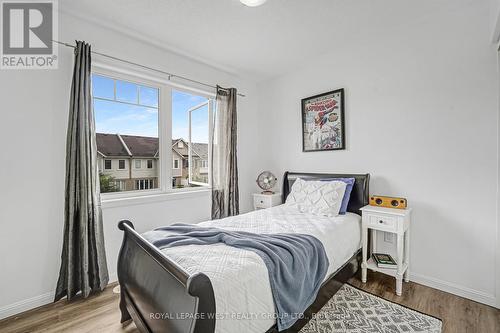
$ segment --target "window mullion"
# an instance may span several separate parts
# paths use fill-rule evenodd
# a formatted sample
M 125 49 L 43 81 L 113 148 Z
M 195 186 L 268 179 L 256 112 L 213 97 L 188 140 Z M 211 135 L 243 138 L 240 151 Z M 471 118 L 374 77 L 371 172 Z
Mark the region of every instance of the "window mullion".
M 211 174 L 212 170 L 212 163 L 211 163 L 213 151 L 212 150 L 213 134 L 214 136 L 213 129 L 213 125 L 212 127 L 213 119 L 212 121 L 213 113 L 214 102 L 211 98 L 208 103 L 208 150 L 207 148 L 208 154 L 208 159 L 206 163 L 207 164 L 208 172 L 208 184 L 211 188 L 212 184 L 212 178 Z
M 172 90 L 169 86 L 163 85 L 160 90 L 159 120 L 160 155 L 160 168 L 159 172 L 160 178 L 160 185 L 163 191 L 167 191 L 172 189 L 172 122 Z

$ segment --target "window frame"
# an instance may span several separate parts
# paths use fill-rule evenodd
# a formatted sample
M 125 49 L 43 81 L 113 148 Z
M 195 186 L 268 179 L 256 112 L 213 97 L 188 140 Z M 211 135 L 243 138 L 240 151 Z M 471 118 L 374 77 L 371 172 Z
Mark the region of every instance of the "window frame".
M 137 169 L 142 169 L 142 160 L 140 159 L 134 159 L 134 168 Z
M 152 190 L 154 185 L 154 183 L 153 179 L 147 178 L 139 178 L 135 180 L 135 185 L 136 189 L 138 187 L 139 189 L 137 190 L 143 191 Z
M 104 159 L 104 163 L 103 170 L 112 170 L 112 159 Z M 109 161 L 109 166 L 111 167 L 107 168 L 106 167 L 106 162 Z
M 194 106 L 187 110 L 188 114 L 188 168 L 188 183 L 191 184 L 203 187 L 211 187 L 211 183 L 212 177 L 208 177 L 208 183 L 199 182 L 192 179 L 192 174 L 191 170 L 196 167 L 192 159 L 192 128 L 191 124 L 192 116 L 192 112 L 196 111 L 207 106 L 208 128 L 209 133 L 208 134 L 209 147 L 210 147 L 211 137 L 211 120 L 213 115 L 213 111 L 214 105 L 213 99 L 207 99 L 207 101 Z M 210 149 L 208 149 L 208 154 L 207 158 L 210 159 L 211 155 Z M 210 166 L 209 168 L 209 174 L 210 172 Z
M 123 180 L 115 180 L 114 182 L 116 187 L 121 190 L 125 188 L 126 187 L 125 185 L 125 181 Z
M 118 159 L 118 169 L 116 170 L 127 170 L 126 165 L 126 159 Z M 123 161 L 123 167 L 122 169 L 121 164 Z
M 180 169 L 180 159 L 176 158 L 173 158 L 173 162 L 172 169 L 176 170 Z M 176 163 L 177 161 L 177 165 L 176 167 Z
M 215 102 L 215 93 L 201 89 L 180 84 L 170 81 L 170 78 L 154 75 L 147 71 L 138 70 L 136 67 L 126 65 L 120 66 L 112 65 L 104 62 L 94 61 L 92 65 L 91 75 L 98 75 L 117 80 L 121 80 L 152 88 L 156 88 L 159 92 L 158 111 L 158 126 L 159 148 L 160 154 L 157 167 L 158 171 L 158 188 L 147 190 L 134 190 L 119 192 L 100 193 L 103 203 L 108 202 L 110 207 L 115 207 L 129 204 L 131 199 L 139 203 L 154 202 L 160 200 L 168 200 L 177 198 L 177 194 L 183 197 L 186 195 L 193 196 L 203 193 L 209 193 L 211 185 L 202 187 L 174 188 L 172 182 L 172 164 L 168 162 L 173 158 L 172 145 L 172 94 L 174 90 L 191 94 L 195 94 L 207 98 L 213 105 Z M 212 137 L 212 128 L 209 124 L 209 142 Z M 211 152 L 209 148 L 209 160 Z

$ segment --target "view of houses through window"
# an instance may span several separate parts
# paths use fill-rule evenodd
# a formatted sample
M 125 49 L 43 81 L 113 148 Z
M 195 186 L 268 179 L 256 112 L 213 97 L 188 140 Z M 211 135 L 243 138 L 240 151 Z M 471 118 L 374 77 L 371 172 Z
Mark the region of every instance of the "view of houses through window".
M 208 185 L 208 159 L 209 151 L 208 147 L 209 139 L 209 112 L 210 100 L 204 97 L 174 90 L 172 94 L 172 137 L 178 139 L 173 139 L 172 151 L 173 155 L 174 163 L 172 186 L 177 187 Z M 179 161 L 180 167 L 175 169 L 175 160 Z
M 208 185 L 209 133 L 209 110 L 211 101 L 205 97 L 171 89 L 172 101 L 171 106 L 160 106 L 160 88 L 113 78 L 98 74 L 92 74 L 93 101 L 96 129 L 96 135 L 101 193 L 112 192 L 149 190 L 160 188 L 161 155 L 160 144 L 159 119 L 160 107 L 165 108 L 164 112 L 172 112 L 172 138 L 166 141 L 171 142 L 170 153 L 166 152 L 165 156 L 171 155 L 171 163 L 167 163 L 167 167 L 171 167 L 171 183 L 164 184 L 168 187 L 177 188 Z

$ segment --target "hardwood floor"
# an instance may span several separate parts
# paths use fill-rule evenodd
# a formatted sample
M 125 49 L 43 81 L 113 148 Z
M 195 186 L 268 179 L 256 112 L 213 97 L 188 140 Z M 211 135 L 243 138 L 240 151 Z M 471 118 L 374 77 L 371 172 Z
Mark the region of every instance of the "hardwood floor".
M 410 282 L 403 285 L 403 294 L 400 298 L 394 294 L 395 283 L 393 278 L 374 272 L 369 272 L 367 284 L 362 284 L 358 277 L 354 277 L 349 281 L 352 285 L 393 302 L 442 319 L 444 333 L 458 333 L 462 332 L 479 333 L 493 333 L 500 332 L 500 310 L 434 289 Z M 79 299 L 70 303 L 63 301 L 54 304 L 50 304 L 0 321 L 0 333 L 16 333 L 39 332 L 49 333 L 56 332 L 86 333 L 102 332 L 138 333 L 138 331 L 133 323 L 129 322 L 122 326 L 119 322 L 120 316 L 118 308 L 119 295 L 112 292 L 116 285 L 112 284 L 103 293 L 93 296 L 86 300 Z
M 119 298 L 119 294 L 113 293 L 113 288 L 118 284 L 114 283 L 107 287 L 102 293 L 92 296 L 87 299 L 77 299 L 69 303 L 63 300 L 53 304 L 46 305 L 36 309 L 0 321 L 0 332 L 5 333 L 14 333 L 42 332 L 46 333 L 59 332 L 84 333 L 102 333 L 106 332 L 115 333 L 139 333 L 134 324 L 130 322 L 123 326 L 120 323 L 120 313 L 118 308 Z
M 403 283 L 403 292 L 402 296 L 395 296 L 395 279 L 380 273 L 369 271 L 367 284 L 363 284 L 360 280 L 360 276 L 351 279 L 349 283 L 358 288 L 393 302 L 441 319 L 443 323 L 443 333 L 496 333 L 500 332 L 500 310 L 460 297 L 435 289 L 411 282 L 407 283 Z

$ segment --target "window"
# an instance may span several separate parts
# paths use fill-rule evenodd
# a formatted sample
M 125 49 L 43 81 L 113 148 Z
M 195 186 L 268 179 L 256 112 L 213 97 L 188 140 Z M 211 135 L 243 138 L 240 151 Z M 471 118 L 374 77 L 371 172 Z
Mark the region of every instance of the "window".
M 202 164 L 197 161 L 209 159 L 209 120 L 211 115 L 212 101 L 207 97 L 189 93 L 184 91 L 172 90 L 172 134 L 173 138 L 176 143 L 175 149 L 179 154 L 183 155 L 182 167 L 188 169 L 188 175 L 175 176 L 175 172 L 173 172 L 173 183 L 178 187 L 209 186 L 209 173 L 207 168 L 201 168 Z M 174 162 L 173 169 L 177 169 L 175 160 Z
M 170 86 L 167 80 L 155 77 L 145 78 L 150 74 L 141 73 L 136 76 L 127 71 L 101 69 L 98 64 L 92 76 L 92 91 L 96 130 L 96 137 L 98 152 L 98 163 L 102 168 L 100 175 L 101 192 L 121 192 L 134 191 L 129 194 L 125 193 L 113 194 L 119 197 L 140 195 L 136 191 L 150 191 L 156 189 L 163 192 L 174 189 L 209 185 L 209 165 L 210 119 L 212 115 L 213 99 L 212 94 L 200 92 L 193 93 L 189 89 L 181 90 Z
M 114 180 L 115 188 L 118 191 L 124 191 L 125 189 L 125 181 L 120 180 L 116 180 L 115 182 Z
M 93 73 L 92 78 L 93 108 L 95 116 L 97 148 L 100 153 L 98 158 L 105 156 L 111 159 L 104 159 L 104 169 L 106 174 L 100 174 L 101 192 L 117 192 L 135 190 L 147 190 L 157 188 L 159 184 L 158 168 L 150 171 L 146 174 L 142 171 L 136 170 L 142 168 L 142 158 L 149 157 L 147 164 L 148 169 L 152 169 L 153 160 L 159 161 L 160 157 L 159 150 L 159 139 L 160 88 L 153 83 L 143 80 L 112 73 L 104 75 Z M 118 170 L 112 170 L 112 159 L 118 160 Z M 127 165 L 133 158 L 135 169 L 126 173 L 122 171 L 131 168 L 132 164 Z M 142 181 L 142 185 L 136 186 L 136 179 Z M 147 181 L 138 177 L 148 177 Z
M 206 101 L 189 109 L 188 112 L 189 144 L 190 148 L 189 155 L 189 183 L 196 185 L 208 185 L 208 170 L 202 167 L 204 161 L 208 159 L 208 138 L 209 128 L 208 130 L 210 101 L 206 99 Z
M 153 189 L 154 187 L 154 183 L 153 179 L 139 179 L 141 180 L 136 180 L 135 187 L 136 190 L 144 190 Z
M 109 160 L 105 160 L 104 163 L 104 169 L 107 170 L 111 170 L 112 168 L 112 161 L 108 159 Z

